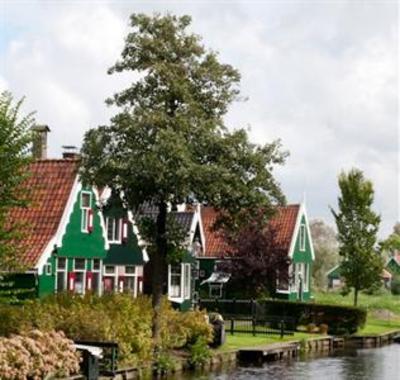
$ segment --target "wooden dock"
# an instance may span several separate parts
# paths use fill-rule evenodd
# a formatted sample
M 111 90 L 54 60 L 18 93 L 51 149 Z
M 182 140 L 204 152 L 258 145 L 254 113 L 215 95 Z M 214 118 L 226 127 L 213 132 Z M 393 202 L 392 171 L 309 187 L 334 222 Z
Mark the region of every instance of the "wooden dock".
M 293 358 L 297 356 L 300 350 L 300 342 L 296 341 L 294 342 L 276 343 L 263 346 L 243 348 L 238 351 L 238 357 L 239 361 L 249 363 L 261 363 L 267 361 L 272 361 L 281 360 L 285 358 Z

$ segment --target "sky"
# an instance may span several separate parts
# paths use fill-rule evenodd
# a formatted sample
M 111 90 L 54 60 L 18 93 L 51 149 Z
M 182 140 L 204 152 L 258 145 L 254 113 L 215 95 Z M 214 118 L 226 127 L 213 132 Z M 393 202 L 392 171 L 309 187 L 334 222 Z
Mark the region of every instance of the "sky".
M 237 68 L 241 74 L 241 95 L 248 100 L 233 104 L 226 118 L 228 128 L 247 128 L 252 141 L 263 144 L 280 138 L 284 149 L 291 153 L 284 166 L 276 168 L 275 173 L 290 204 L 306 200 L 309 219 L 319 218 L 333 224 L 329 206 L 337 208 L 338 187 L 337 178 L 341 171 L 357 167 L 375 184 L 375 210 L 382 215 L 380 237 L 389 234 L 395 222 L 400 220 L 399 95 L 399 5 L 397 1 L 323 1 L 71 1 L 34 1 L 0 0 L 0 89 L 9 89 L 17 99 L 25 95 L 24 112 L 35 111 L 37 123 L 50 125 L 49 157 L 61 157 L 62 145 L 80 146 L 86 130 L 108 122 L 115 110 L 106 106 L 103 100 L 127 85 L 133 79 L 128 75 L 110 76 L 105 72 L 119 57 L 128 28 L 128 20 L 131 12 L 189 14 L 193 19 L 191 30 L 201 35 L 205 46 L 219 52 L 220 60 Z

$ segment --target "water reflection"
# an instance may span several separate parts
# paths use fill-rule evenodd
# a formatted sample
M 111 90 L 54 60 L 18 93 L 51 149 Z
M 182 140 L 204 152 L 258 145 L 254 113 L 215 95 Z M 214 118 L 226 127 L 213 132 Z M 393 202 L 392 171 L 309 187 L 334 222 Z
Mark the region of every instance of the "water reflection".
M 389 346 L 376 349 L 363 349 L 328 357 L 309 359 L 300 359 L 289 362 L 275 362 L 266 364 L 262 367 L 241 367 L 234 369 L 224 370 L 219 373 L 207 374 L 198 373 L 187 376 L 175 378 L 182 380 L 196 379 L 201 380 L 257 380 L 261 379 L 286 380 L 400 380 L 400 344 L 394 344 Z

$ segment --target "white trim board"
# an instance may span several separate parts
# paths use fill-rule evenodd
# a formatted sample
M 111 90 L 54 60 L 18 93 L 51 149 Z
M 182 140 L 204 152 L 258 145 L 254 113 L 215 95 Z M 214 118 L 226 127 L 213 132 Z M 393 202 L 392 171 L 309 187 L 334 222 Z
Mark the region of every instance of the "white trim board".
M 306 229 L 306 231 L 308 236 L 310 247 L 312 259 L 313 261 L 315 260 L 315 256 L 312 239 L 309 223 L 306 210 L 305 204 L 303 201 L 300 205 L 297 216 L 296 221 L 295 227 L 292 235 L 291 242 L 289 250 L 289 258 L 293 258 L 297 238 L 298 234 L 299 236 L 301 221 L 304 214 Z

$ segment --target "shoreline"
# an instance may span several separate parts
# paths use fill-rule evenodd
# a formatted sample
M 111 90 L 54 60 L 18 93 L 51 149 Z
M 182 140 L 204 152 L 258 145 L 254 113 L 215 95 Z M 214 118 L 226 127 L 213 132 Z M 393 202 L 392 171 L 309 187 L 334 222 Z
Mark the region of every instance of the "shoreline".
M 259 365 L 265 362 L 272 362 L 287 359 L 293 359 L 303 355 L 328 355 L 347 348 L 352 349 L 375 348 L 382 347 L 392 343 L 394 338 L 400 335 L 400 329 L 394 329 L 387 332 L 375 335 L 357 335 L 346 337 L 338 337 L 326 335 L 300 340 L 296 339 L 280 343 L 272 343 L 261 345 L 245 347 L 219 352 L 217 350 L 212 352 L 212 357 L 202 366 L 197 369 L 207 372 L 212 372 L 217 370 L 224 366 L 235 365 L 247 365 L 252 364 Z M 100 376 L 99 380 L 118 380 L 141 379 L 150 379 L 152 374 L 151 368 L 123 368 L 117 371 L 114 376 Z M 181 358 L 175 361 L 174 369 L 169 372 L 166 377 L 181 373 L 193 371 L 187 360 Z M 75 377 L 68 380 L 77 380 L 83 377 Z

